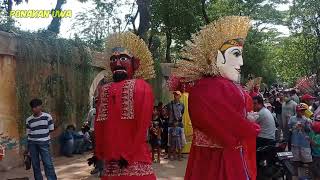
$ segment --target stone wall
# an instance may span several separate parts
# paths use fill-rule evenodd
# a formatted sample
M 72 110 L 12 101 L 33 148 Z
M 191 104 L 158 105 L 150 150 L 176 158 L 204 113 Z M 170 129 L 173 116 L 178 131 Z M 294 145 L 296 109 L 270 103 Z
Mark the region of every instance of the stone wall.
M 22 163 L 22 152 L 23 148 L 26 143 L 25 126 L 25 119 L 31 115 L 29 101 L 33 98 L 39 98 L 43 100 L 44 104 L 44 110 L 53 116 L 56 131 L 51 134 L 52 142 L 52 150 L 55 155 L 59 154 L 60 145 L 59 141 L 59 137 L 68 124 L 74 124 L 79 128 L 85 120 L 89 107 L 89 89 L 96 72 L 89 63 L 84 62 L 85 58 L 81 55 L 79 47 L 73 47 L 70 55 L 70 59 L 63 58 L 55 48 L 64 48 L 62 44 L 57 47 L 41 48 L 45 42 L 26 38 L 29 44 L 24 44 L 19 37 L 4 32 L 0 32 L 0 122 L 0 145 L 4 146 L 6 151 L 4 159 L 0 163 L 0 171 L 6 170 L 16 166 Z M 35 50 L 31 45 L 37 45 Z M 23 47 L 23 52 L 20 51 Z
M 101 53 L 92 52 L 92 61 L 88 64 L 84 63 L 80 52 L 84 50 L 75 47 L 70 55 L 70 59 L 62 58 L 59 49 L 65 48 L 64 45 L 42 48 L 45 42 L 37 40 L 28 40 L 27 44 L 23 44 L 21 40 L 17 37 L 11 34 L 0 31 L 0 126 L 0 145 L 6 146 L 6 154 L 4 160 L 0 161 L 0 171 L 8 169 L 22 163 L 22 147 L 26 144 L 25 127 L 25 119 L 31 114 L 29 106 L 29 101 L 33 98 L 41 98 L 44 103 L 44 109 L 53 116 L 55 126 L 55 130 L 52 135 L 52 150 L 56 156 L 59 154 L 60 145 L 59 141 L 59 137 L 67 125 L 74 124 L 79 128 L 84 120 L 91 104 L 92 97 L 98 82 L 105 76 L 109 76 L 101 69 L 105 66 L 106 60 Z M 166 80 L 170 74 L 170 64 L 163 64 L 157 78 L 149 81 L 154 90 L 155 98 L 155 105 L 160 101 L 167 103 L 172 99 L 171 94 L 166 86 Z M 59 45 L 60 42 L 54 42 Z
M 19 161 L 12 161 L 12 159 L 18 157 L 19 153 L 19 140 L 20 140 L 18 132 L 17 123 L 18 114 L 16 94 L 16 83 L 15 79 L 16 67 L 16 62 L 14 57 L 10 55 L 0 55 L 0 100 L 0 143 L 6 150 L 6 154 L 4 158 L 0 163 L 0 171 L 13 167 L 18 165 Z

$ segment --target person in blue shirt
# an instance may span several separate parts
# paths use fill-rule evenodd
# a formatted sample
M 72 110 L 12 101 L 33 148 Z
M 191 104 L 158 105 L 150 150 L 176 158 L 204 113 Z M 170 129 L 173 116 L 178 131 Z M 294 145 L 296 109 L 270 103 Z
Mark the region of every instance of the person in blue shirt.
M 298 167 L 302 167 L 302 170 L 306 170 L 306 168 L 308 168 L 310 163 L 312 163 L 312 159 L 310 141 L 309 134 L 311 130 L 311 124 L 309 120 L 304 116 L 304 111 L 308 110 L 307 109 L 304 105 L 300 104 L 296 106 L 296 116 L 292 116 L 289 120 L 288 125 L 289 130 L 291 133 L 291 150 L 294 156 L 292 160 L 295 162 L 294 165 L 297 171 Z
M 169 129 L 169 136 L 171 148 L 171 153 L 169 154 L 172 154 L 174 159 L 178 159 L 180 162 L 181 158 L 182 142 L 182 136 L 183 134 L 182 129 L 183 128 L 179 127 L 179 122 L 177 121 L 175 121 L 172 128 Z
M 74 150 L 74 141 L 73 134 L 75 130 L 75 127 L 72 125 L 68 125 L 66 129 L 61 136 L 60 140 L 61 146 L 61 151 L 62 155 L 66 156 L 67 157 L 72 157 L 72 154 Z

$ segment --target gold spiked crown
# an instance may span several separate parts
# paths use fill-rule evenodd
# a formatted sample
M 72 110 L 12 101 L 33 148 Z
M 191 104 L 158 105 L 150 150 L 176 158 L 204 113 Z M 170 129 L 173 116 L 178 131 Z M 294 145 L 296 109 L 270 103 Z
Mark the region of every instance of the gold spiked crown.
M 250 18 L 243 16 L 227 16 L 219 19 L 202 28 L 199 32 L 193 35 L 191 41 L 187 41 L 185 46 L 182 50 L 180 54 L 183 60 L 177 61 L 175 70 L 173 68 L 173 74 L 177 76 L 184 77 L 190 79 L 198 79 L 204 76 L 215 76 L 219 75 L 219 71 L 216 64 L 216 60 L 218 52 L 222 48 L 224 44 L 234 40 L 240 39 L 244 40 L 246 38 L 248 31 L 250 27 Z
M 105 49 L 103 55 L 103 59 L 107 61 L 105 62 L 110 62 L 106 60 L 109 60 L 113 53 L 113 49 L 117 47 L 125 48 L 128 51 L 136 58 L 140 60 L 140 64 L 139 68 L 135 71 L 134 76 L 134 78 L 139 78 L 147 80 L 147 79 L 151 79 L 155 77 L 155 73 L 153 64 L 153 60 L 152 55 L 144 41 L 136 35 L 131 32 L 125 32 L 123 33 L 116 33 L 108 36 L 105 42 Z M 106 69 L 111 76 L 112 73 L 110 69 L 109 63 L 105 63 L 104 69 Z

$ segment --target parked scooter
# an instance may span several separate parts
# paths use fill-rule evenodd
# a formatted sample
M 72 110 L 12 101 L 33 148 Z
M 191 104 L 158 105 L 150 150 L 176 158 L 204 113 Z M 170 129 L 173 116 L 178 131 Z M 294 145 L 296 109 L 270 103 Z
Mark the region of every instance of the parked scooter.
M 287 144 L 286 142 L 280 142 L 275 145 L 270 145 L 261 147 L 257 149 L 257 180 L 277 180 L 281 179 L 286 180 L 291 180 L 293 176 L 297 175 L 292 164 L 290 160 L 293 156 L 292 152 L 289 152 L 285 151 Z

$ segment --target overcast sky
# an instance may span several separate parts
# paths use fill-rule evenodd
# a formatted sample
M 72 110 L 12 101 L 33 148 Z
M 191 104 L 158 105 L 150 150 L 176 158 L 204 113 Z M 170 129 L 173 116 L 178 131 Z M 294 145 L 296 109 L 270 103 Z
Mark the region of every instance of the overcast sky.
M 21 29 L 26 30 L 34 31 L 40 29 L 47 28 L 50 23 L 52 18 L 16 18 L 18 25 Z M 14 10 L 49 10 L 54 9 L 56 4 L 56 0 L 29 0 L 29 2 L 18 5 L 13 7 Z M 80 12 L 84 12 L 94 6 L 89 2 L 85 3 L 81 3 L 77 0 L 67 0 L 67 3 L 63 5 L 63 10 L 72 10 L 73 16 L 74 17 Z M 74 22 L 74 18 L 63 18 L 60 31 L 60 36 L 67 38 L 71 37 L 75 33 L 72 29 L 72 25 Z M 278 30 L 287 35 L 289 34 L 288 28 L 283 26 L 271 26 L 280 29 Z M 281 5 L 276 9 L 282 10 L 286 10 L 289 8 L 288 5 Z M 122 15 L 125 16 L 125 11 L 129 12 L 129 6 L 121 10 L 123 11 Z

